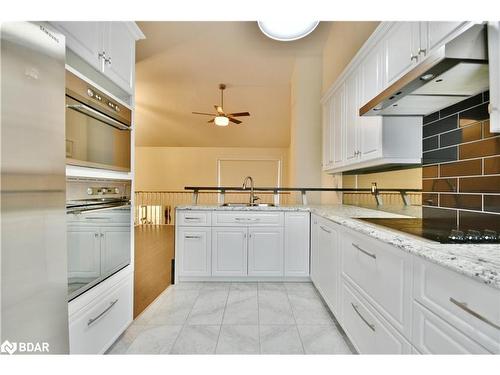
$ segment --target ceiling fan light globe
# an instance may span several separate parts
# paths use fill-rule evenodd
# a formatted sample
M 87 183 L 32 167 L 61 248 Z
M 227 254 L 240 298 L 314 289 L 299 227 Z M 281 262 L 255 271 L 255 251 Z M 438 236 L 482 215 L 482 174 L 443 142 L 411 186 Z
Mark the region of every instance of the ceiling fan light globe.
M 258 26 L 263 33 L 270 38 L 280 41 L 293 41 L 304 37 L 311 33 L 319 25 L 319 21 L 298 20 L 284 19 L 278 20 L 258 21 Z
M 214 120 L 215 125 L 223 127 L 228 125 L 229 123 L 229 118 L 224 116 L 216 116 Z

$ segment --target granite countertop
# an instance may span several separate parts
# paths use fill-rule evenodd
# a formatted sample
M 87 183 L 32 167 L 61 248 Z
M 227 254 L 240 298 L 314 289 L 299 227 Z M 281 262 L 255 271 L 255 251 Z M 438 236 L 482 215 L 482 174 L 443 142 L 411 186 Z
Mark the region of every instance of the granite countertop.
M 340 204 L 338 205 L 311 205 L 305 206 L 251 207 L 203 206 L 180 206 L 176 209 L 192 210 L 231 211 L 308 211 L 338 224 L 349 228 L 357 232 L 363 233 L 378 240 L 396 247 L 402 250 L 470 277 L 496 288 L 500 289 L 500 244 L 443 244 L 359 220 L 357 218 L 405 218 L 420 217 L 420 207 L 387 207 L 383 209 L 377 209 Z

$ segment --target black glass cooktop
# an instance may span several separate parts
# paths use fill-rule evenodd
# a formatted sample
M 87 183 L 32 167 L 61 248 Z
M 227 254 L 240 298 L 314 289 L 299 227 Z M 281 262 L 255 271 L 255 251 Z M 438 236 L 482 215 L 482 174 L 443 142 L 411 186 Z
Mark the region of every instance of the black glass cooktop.
M 423 219 L 413 218 L 359 218 L 361 220 L 417 236 L 422 237 L 426 239 L 443 243 L 500 243 L 500 234 L 495 231 L 486 229 L 463 230 L 459 230 L 452 228 L 434 228 L 425 226 Z

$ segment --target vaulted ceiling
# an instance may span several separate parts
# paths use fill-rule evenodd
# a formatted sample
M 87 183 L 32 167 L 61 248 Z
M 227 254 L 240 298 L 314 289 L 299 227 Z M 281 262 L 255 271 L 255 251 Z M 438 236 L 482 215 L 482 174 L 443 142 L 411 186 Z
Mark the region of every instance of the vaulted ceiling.
M 136 67 L 136 146 L 246 147 L 288 147 L 290 136 L 290 82 L 295 59 L 300 56 L 320 55 L 330 27 L 329 22 L 322 22 L 312 34 L 298 41 L 282 42 L 271 40 L 261 33 L 256 22 L 138 22 L 147 39 L 137 43 Z M 242 117 L 243 124 L 221 128 L 207 122 L 210 117 L 192 115 L 191 111 L 212 112 L 214 104 L 220 104 L 219 82 L 228 85 L 224 95 L 224 107 L 227 112 L 250 111 L 251 117 Z

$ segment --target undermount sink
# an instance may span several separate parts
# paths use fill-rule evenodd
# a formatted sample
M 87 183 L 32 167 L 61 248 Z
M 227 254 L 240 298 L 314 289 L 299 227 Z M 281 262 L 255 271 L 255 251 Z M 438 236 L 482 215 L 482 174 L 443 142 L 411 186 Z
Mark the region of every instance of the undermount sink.
M 275 205 L 276 204 L 270 203 L 261 203 L 257 204 L 241 203 L 225 203 L 221 205 L 224 207 L 274 207 Z

